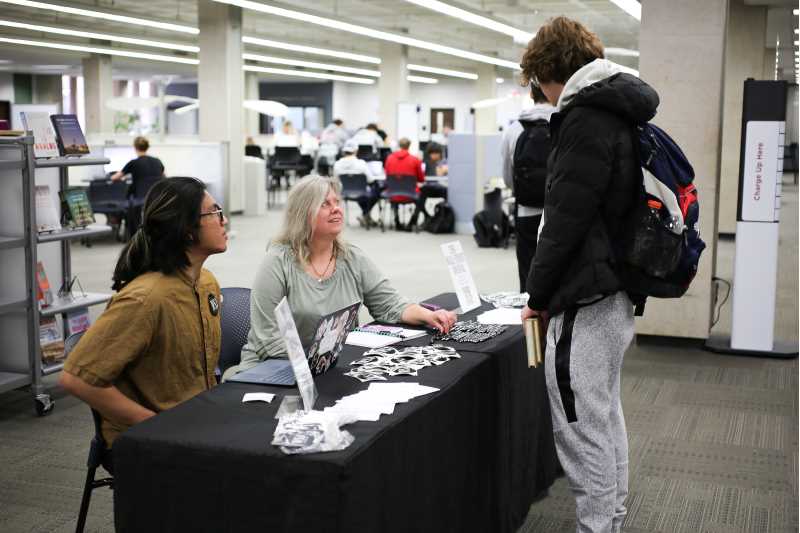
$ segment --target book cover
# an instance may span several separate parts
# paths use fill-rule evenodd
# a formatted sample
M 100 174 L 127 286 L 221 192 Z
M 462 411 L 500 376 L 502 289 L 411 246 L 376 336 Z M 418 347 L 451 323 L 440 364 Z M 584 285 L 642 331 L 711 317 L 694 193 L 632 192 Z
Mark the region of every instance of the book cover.
M 90 324 L 89 309 L 85 307 L 67 313 L 67 327 L 69 335 L 71 335 L 89 330 Z
M 540 319 L 537 317 L 533 317 L 524 320 L 523 327 L 525 337 L 528 363 L 529 367 L 537 368 L 543 361 L 544 350 L 542 330 Z
M 60 154 L 55 133 L 48 112 L 21 112 L 20 117 L 25 130 L 31 132 L 34 138 L 34 158 L 41 158 L 58 157 Z
M 49 185 L 35 186 L 36 229 L 39 233 L 55 231 L 61 229 L 60 218 L 58 208 L 50 191 Z
M 64 359 L 64 342 L 63 335 L 55 317 L 42 317 L 40 320 L 40 345 L 42 354 L 42 358 L 45 363 L 51 364 Z
M 91 153 L 76 115 L 72 114 L 66 114 L 64 115 L 52 115 L 50 118 L 55 131 L 58 146 L 61 156 L 80 155 L 85 155 Z
M 95 222 L 94 215 L 87 194 L 86 189 L 79 187 L 72 187 L 62 190 L 60 194 L 64 208 L 63 211 L 67 216 L 70 227 L 84 227 Z
M 50 285 L 43 263 L 40 260 L 37 264 L 36 278 L 37 282 L 37 301 L 40 305 L 40 308 L 50 306 L 53 302 L 53 294 Z

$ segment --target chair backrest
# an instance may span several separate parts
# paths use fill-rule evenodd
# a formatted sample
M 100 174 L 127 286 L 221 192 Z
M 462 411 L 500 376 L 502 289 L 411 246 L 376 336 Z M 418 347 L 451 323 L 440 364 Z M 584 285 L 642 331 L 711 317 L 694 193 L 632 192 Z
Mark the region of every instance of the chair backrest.
M 250 327 L 250 289 L 237 287 L 227 287 L 221 289 L 222 296 L 221 315 L 221 345 L 218 365 L 221 373 L 240 362 L 242 348 L 246 342 Z
M 380 160 L 384 163 L 392 151 L 390 147 L 381 147 L 380 150 Z
M 136 181 L 133 186 L 134 190 L 133 196 L 136 201 L 143 202 L 147 194 L 153 186 L 159 181 L 166 178 L 162 176 L 147 176 Z
M 277 163 L 290 164 L 296 164 L 300 161 L 301 157 L 300 151 L 298 147 L 291 147 L 279 146 L 275 148 L 275 159 Z
M 367 193 L 367 178 L 365 174 L 342 174 L 338 176 L 343 188 L 341 192 L 343 198 L 363 196 Z
M 93 209 L 97 206 L 108 203 L 116 203 L 127 201 L 128 185 L 125 181 L 114 181 L 103 179 L 90 181 L 88 192 L 89 201 Z
M 367 161 L 376 160 L 379 156 L 375 151 L 373 144 L 359 144 L 356 156 L 360 159 Z
M 385 195 L 390 196 L 405 196 L 416 197 L 417 177 L 410 175 L 387 175 L 385 186 L 386 186 Z

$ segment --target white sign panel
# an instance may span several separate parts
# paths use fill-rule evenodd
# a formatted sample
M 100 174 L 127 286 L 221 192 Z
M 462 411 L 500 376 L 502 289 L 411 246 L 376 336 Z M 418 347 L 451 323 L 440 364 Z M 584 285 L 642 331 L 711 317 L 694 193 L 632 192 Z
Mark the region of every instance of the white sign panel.
M 766 222 L 777 222 L 779 217 L 782 171 L 782 152 L 785 121 L 749 121 L 746 128 L 746 143 L 745 147 L 743 180 L 741 192 L 741 221 Z
M 305 411 L 311 411 L 318 395 L 308 363 L 288 302 L 285 296 L 275 308 L 276 320 L 287 348 L 288 355 L 303 402 Z
M 458 300 L 461 312 L 465 313 L 480 306 L 480 298 L 474 280 L 472 276 L 464 253 L 460 241 L 454 241 L 440 245 L 446 260 L 451 278 Z

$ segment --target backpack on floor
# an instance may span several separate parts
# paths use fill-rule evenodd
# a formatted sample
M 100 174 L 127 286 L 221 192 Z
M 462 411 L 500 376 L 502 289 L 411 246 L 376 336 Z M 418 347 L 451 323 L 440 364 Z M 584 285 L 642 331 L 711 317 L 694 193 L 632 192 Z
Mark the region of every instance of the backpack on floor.
M 547 174 L 547 161 L 551 147 L 549 122 L 544 119 L 531 121 L 519 120 L 523 127 L 523 131 L 519 136 L 516 143 L 513 158 L 513 178 L 514 196 L 517 204 L 532 207 L 544 207 L 545 185 Z
M 452 208 L 448 203 L 443 201 L 435 205 L 433 216 L 424 223 L 423 230 L 436 234 L 451 233 L 455 232 L 455 214 Z
M 705 245 L 699 234 L 699 210 L 698 193 L 693 183 L 694 170 L 678 145 L 660 128 L 650 123 L 637 126 L 634 131 L 634 146 L 640 161 L 642 178 L 626 226 L 628 230 L 618 256 L 621 260 L 621 277 L 626 290 L 636 305 L 637 317 L 642 314 L 647 296 L 662 298 L 678 298 L 685 294 L 697 271 L 700 257 Z
M 474 237 L 479 247 L 507 247 L 510 233 L 510 227 L 509 218 L 503 210 L 495 209 L 490 210 L 484 209 L 476 214 L 473 218 L 473 223 L 475 231 Z

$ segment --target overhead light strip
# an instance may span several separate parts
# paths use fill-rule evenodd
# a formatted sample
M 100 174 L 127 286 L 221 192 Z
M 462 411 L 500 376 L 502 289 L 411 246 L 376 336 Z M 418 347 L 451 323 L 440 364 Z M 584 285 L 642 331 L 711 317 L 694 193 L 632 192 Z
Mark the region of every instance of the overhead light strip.
M 249 36 L 245 36 L 241 39 L 245 44 L 249 44 L 285 50 L 350 60 L 360 62 L 375 64 L 381 64 L 381 58 L 347 52 L 293 44 L 265 39 Z
M 32 24 L 8 20 L 0 20 L 0 26 L 70 36 L 119 42 L 136 45 L 145 46 L 196 53 L 200 51 L 198 46 L 180 44 L 126 37 L 109 34 L 105 34 L 89 32 L 36 24 Z
M 436 0 L 405 0 L 405 1 L 469 23 L 510 36 L 517 42 L 526 44 L 533 38 L 535 34 L 514 27 L 509 25 Z
M 472 80 L 477 80 L 479 76 L 475 73 L 454 70 L 415 64 L 409 64 L 405 67 L 410 71 L 416 71 L 449 76 Z
M 56 4 L 52 4 L 29 0 L 0 0 L 0 3 L 9 4 L 32 8 L 49 10 L 64 14 L 64 13 L 90 17 L 129 24 L 135 24 L 164 30 L 180 32 L 195 35 L 199 34 L 199 29 L 191 26 L 154 21 L 149 19 L 133 17 L 98 11 L 73 7 L 68 5 Z
M 64 43 L 46 42 L 4 37 L 0 37 L 0 43 L 5 43 L 56 49 L 109 55 L 176 63 L 195 65 L 199 64 L 199 60 L 191 58 L 185 58 L 156 54 L 102 47 L 76 45 Z
M 409 75 L 406 77 L 407 81 L 412 82 L 428 84 L 436 84 L 440 80 L 433 78 L 419 76 Z
M 633 17 L 638 21 L 641 21 L 641 3 L 637 0 L 609 0 L 614 4 L 627 13 Z
M 338 65 L 322 63 L 260 55 L 257 54 L 245 53 L 243 59 L 248 60 L 276 64 L 334 71 L 373 77 L 380 77 L 380 71 L 363 69 Z
M 361 26 L 297 11 L 259 3 L 248 0 L 213 0 L 213 1 L 295 20 L 368 37 L 432 51 L 475 61 L 504 67 L 512 69 L 519 70 L 517 63 L 434 43 Z
M 280 75 L 330 80 L 371 85 L 375 83 L 375 80 L 368 78 L 363 78 L 322 73 L 265 67 L 246 65 L 242 69 L 251 72 L 256 72 Z

